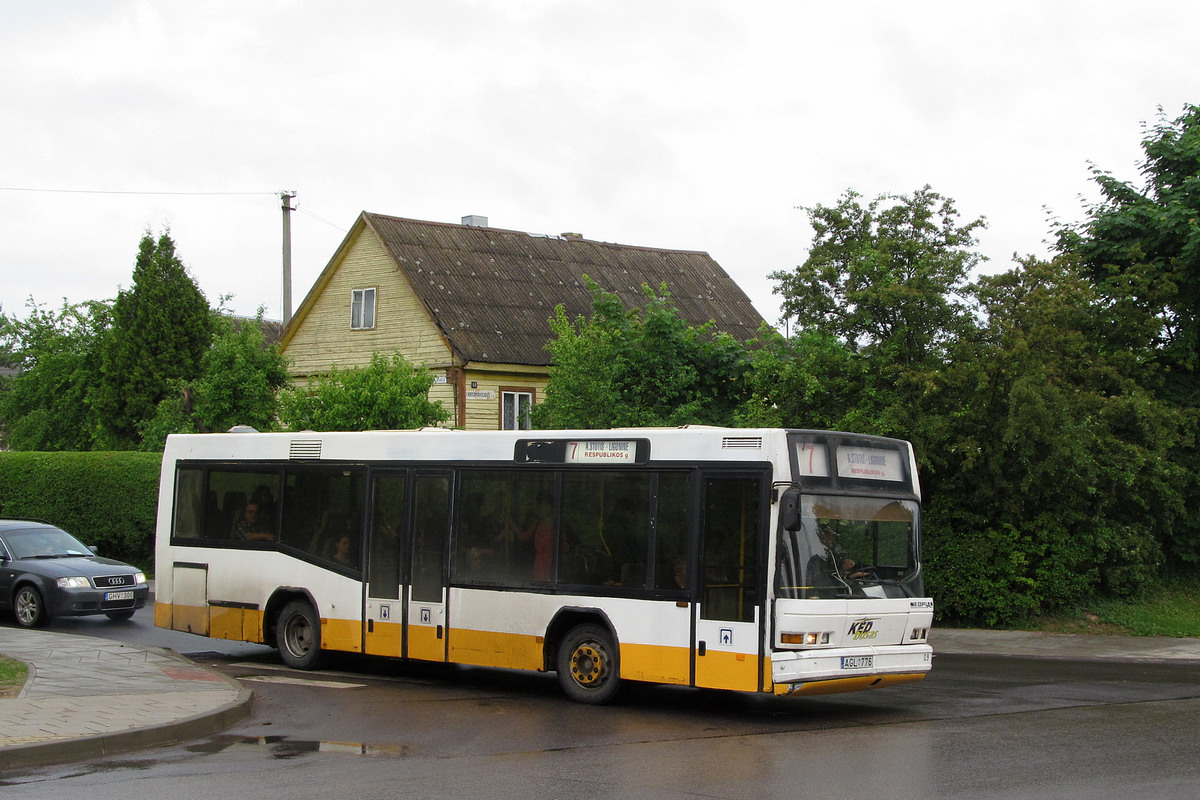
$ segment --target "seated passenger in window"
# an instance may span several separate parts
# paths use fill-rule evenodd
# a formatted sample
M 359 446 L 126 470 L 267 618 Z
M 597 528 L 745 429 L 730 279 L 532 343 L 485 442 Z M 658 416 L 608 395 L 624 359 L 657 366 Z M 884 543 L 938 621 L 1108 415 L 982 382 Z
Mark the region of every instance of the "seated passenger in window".
M 274 536 L 270 529 L 260 517 L 260 510 L 258 504 L 252 501 L 245 505 L 239 518 L 234 527 L 233 534 L 235 539 L 251 541 L 272 541 Z

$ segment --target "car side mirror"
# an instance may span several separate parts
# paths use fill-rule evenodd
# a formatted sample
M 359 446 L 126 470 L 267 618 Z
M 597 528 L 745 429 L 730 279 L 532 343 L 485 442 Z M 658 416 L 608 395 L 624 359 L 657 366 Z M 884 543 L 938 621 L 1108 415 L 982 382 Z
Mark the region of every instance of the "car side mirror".
M 97 555 L 99 554 L 99 550 L 97 546 L 93 545 L 89 545 L 89 549 L 93 554 Z

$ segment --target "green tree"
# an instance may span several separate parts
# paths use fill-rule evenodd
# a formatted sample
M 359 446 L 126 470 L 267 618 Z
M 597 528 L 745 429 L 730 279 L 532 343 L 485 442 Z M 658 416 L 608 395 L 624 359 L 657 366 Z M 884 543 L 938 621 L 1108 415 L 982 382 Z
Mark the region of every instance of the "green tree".
M 787 346 L 793 351 L 790 358 L 756 356 L 754 407 L 778 409 L 781 424 L 806 427 L 822 426 L 905 438 L 913 442 L 921 459 L 929 448 L 942 446 L 953 402 L 937 391 L 951 352 L 961 338 L 973 336 L 977 323 L 970 304 L 969 272 L 983 260 L 972 248 L 983 219 L 960 224 L 954 202 L 925 187 L 910 195 L 883 195 L 864 205 L 855 191 L 847 191 L 833 207 L 818 205 L 806 210 L 815 233 L 808 258 L 796 270 L 772 272 L 785 316 L 797 318 L 800 332 Z
M 201 360 L 212 341 L 212 317 L 207 301 L 176 254 L 174 241 L 165 231 L 156 242 L 148 231 L 140 242 L 131 288 L 120 293 L 112 308 L 112 327 L 102 347 L 101 378 L 90 398 L 107 431 L 112 448 L 133 449 L 140 440 L 139 425 L 155 416 L 158 405 L 184 381 L 195 380 L 201 373 Z
M 571 321 L 560 304 L 549 324 L 553 337 L 546 346 L 554 361 L 544 399 L 532 411 L 534 427 L 546 429 L 579 428 L 591 429 L 627 426 L 672 426 L 686 424 L 732 424 L 746 396 L 745 374 L 750 364 L 744 346 L 728 334 L 716 332 L 714 322 L 695 327 L 682 318 L 672 302 L 665 283 L 657 292 L 643 285 L 644 307 L 626 310 L 618 296 L 606 291 L 584 275 L 593 297 L 593 316 Z
M 1142 143 L 1144 157 L 1139 166 L 1144 183 L 1140 187 L 1093 168 L 1093 178 L 1103 199 L 1088 208 L 1085 221 L 1058 228 L 1058 250 L 1079 257 L 1085 274 L 1097 289 L 1097 311 L 1108 322 L 1106 334 L 1113 348 L 1126 350 L 1141 357 L 1130 374 L 1195 420 L 1195 410 L 1200 404 L 1200 107 L 1188 104 L 1177 118 L 1168 120 L 1160 107 L 1158 121 L 1147 128 Z M 1177 521 L 1165 543 L 1172 570 L 1196 570 L 1200 565 L 1200 432 L 1193 425 L 1188 436 L 1181 436 L 1169 459 L 1180 467 L 1187 517 Z
M 306 386 L 285 390 L 280 396 L 279 419 L 290 430 L 345 431 L 418 428 L 443 422 L 450 417 L 438 402 L 430 402 L 427 396 L 434 380 L 431 372 L 424 367 L 414 367 L 397 352 L 390 357 L 375 352 L 368 366 L 341 369 L 335 366 L 328 375 L 313 377 Z
M 869 432 L 874 428 L 871 411 L 876 405 L 868 402 L 869 366 L 867 359 L 832 334 L 822 331 L 803 331 L 788 339 L 773 329 L 764 327 L 757 339 L 747 344 L 752 366 L 747 375 L 750 397 L 739 415 L 739 423 L 749 426 L 776 427 L 798 427 Z
M 98 417 L 86 401 L 87 388 L 97 383 L 100 344 L 109 326 L 110 306 L 105 302 L 93 301 L 72 305 L 64 304 L 59 311 L 47 310 L 30 300 L 28 316 L 23 319 L 0 315 L 0 335 L 9 365 L 17 369 L 17 374 L 6 379 L 0 392 L 0 424 L 6 435 L 8 447 L 14 450 L 92 450 L 100 427 Z
M 286 360 L 278 351 L 277 345 L 266 343 L 263 331 L 263 309 L 254 320 L 235 319 L 224 314 L 214 313 L 213 327 L 215 331 L 212 344 L 201 359 L 202 376 L 192 381 L 178 381 L 170 395 L 159 403 L 154 417 L 139 426 L 143 450 L 161 450 L 168 433 L 225 431 L 236 425 L 247 425 L 260 430 L 272 430 L 276 424 L 280 391 L 290 383 Z
M 1168 456 L 1184 430 L 1182 414 L 1156 399 L 1133 376 L 1139 375 L 1138 355 L 1109 346 L 1109 322 L 1099 313 L 1097 292 L 1070 258 L 1047 262 L 1029 258 L 1008 273 L 981 278 L 975 291 L 988 321 L 978 336 L 959 339 L 952 362 L 933 391 L 950 411 L 944 437 L 926 450 L 927 464 L 923 481 L 929 502 L 926 510 L 927 578 L 944 614 L 993 623 L 1009 622 L 1031 614 L 1057 610 L 1096 593 L 1129 594 L 1156 575 L 1162 559 L 1162 543 L 1185 510 L 1179 488 L 1180 469 Z
M 909 195 L 881 195 L 864 206 L 859 194 L 849 189 L 834 207 L 819 205 L 805 209 L 815 233 L 807 260 L 793 271 L 775 271 L 768 276 L 778 282 L 773 292 L 783 295 L 782 310 L 785 316 L 797 319 L 799 329 L 817 331 L 840 338 L 854 350 L 871 349 L 874 355 L 902 365 L 920 364 L 932 357 L 939 357 L 957 336 L 972 325 L 963 297 L 972 271 L 983 258 L 971 249 L 976 243 L 975 232 L 986 225 L 981 218 L 961 225 L 953 202 L 925 187 Z
M 1189 104 L 1178 118 L 1168 121 L 1159 109 L 1159 121 L 1147 131 L 1141 146 L 1145 155 L 1140 167 L 1145 182 L 1142 189 L 1095 168 L 1092 176 L 1103 198 L 1087 210 L 1087 220 L 1077 225 L 1061 227 L 1058 232 L 1058 250 L 1078 256 L 1089 279 L 1097 286 L 1104 308 L 1122 323 L 1116 328 L 1126 337 L 1118 346 L 1151 349 L 1165 368 L 1163 389 L 1175 402 L 1195 405 L 1200 396 L 1200 107 Z

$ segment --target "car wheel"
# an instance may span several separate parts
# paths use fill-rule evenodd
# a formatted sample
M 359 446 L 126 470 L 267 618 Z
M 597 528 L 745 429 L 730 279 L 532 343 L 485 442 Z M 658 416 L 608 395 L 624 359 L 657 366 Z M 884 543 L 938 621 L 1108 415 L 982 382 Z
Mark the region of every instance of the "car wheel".
M 575 702 L 594 704 L 608 703 L 615 698 L 620 687 L 619 666 L 619 652 L 610 634 L 604 627 L 593 624 L 585 624 L 571 629 L 561 643 L 557 655 L 557 671 L 559 682 L 567 696 Z
M 114 621 L 126 621 L 132 618 L 134 614 L 134 610 L 122 610 L 120 611 L 115 611 L 105 612 L 108 619 Z
M 315 669 L 320 659 L 320 621 L 311 605 L 303 601 L 292 601 L 285 606 L 276 624 L 276 639 L 281 658 L 289 667 L 306 670 Z
M 28 628 L 40 627 L 48 622 L 49 618 L 41 593 L 34 586 L 26 584 L 20 587 L 15 594 L 13 606 L 17 622 L 20 626 Z

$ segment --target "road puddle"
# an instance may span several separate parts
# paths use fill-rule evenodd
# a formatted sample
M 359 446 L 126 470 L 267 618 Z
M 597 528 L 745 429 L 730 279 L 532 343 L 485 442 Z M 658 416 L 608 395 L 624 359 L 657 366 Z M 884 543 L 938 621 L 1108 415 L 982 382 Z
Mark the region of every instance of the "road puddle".
M 190 753 L 211 754 L 235 751 L 261 751 L 277 759 L 290 759 L 314 753 L 324 753 L 374 757 L 402 757 L 408 755 L 410 747 L 406 745 L 304 740 L 295 740 L 281 736 L 250 737 L 244 736 L 222 735 L 186 747 Z

